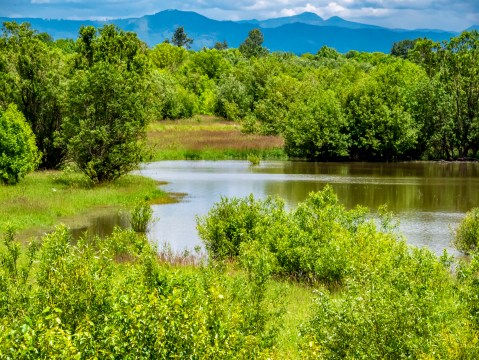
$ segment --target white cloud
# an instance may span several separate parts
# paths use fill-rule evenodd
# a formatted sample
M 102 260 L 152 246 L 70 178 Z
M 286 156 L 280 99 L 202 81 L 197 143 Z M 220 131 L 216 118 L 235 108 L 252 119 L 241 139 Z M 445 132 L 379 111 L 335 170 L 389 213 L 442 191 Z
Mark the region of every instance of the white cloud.
M 221 0 L 134 0 L 0 0 L 0 16 L 85 19 L 139 17 L 143 15 L 155 13 L 167 9 L 174 9 L 193 11 L 215 19 L 228 19 L 232 20 L 256 18 L 261 19 L 283 16 L 295 15 L 305 11 L 313 12 L 325 18 L 333 16 L 339 16 L 349 20 L 375 24 L 385 26 L 408 28 L 437 28 L 461 30 L 475 23 L 479 23 L 479 0 L 457 0 L 453 2 L 449 0 L 238 0 L 234 2 Z

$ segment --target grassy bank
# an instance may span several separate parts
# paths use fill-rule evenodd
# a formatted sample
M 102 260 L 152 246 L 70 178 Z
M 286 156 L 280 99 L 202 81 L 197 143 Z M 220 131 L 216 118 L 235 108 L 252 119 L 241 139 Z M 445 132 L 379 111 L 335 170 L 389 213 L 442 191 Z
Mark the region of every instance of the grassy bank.
M 156 181 L 138 176 L 130 175 L 123 177 L 112 183 L 92 187 L 84 177 L 78 174 L 67 174 L 55 171 L 41 172 L 30 174 L 16 186 L 0 186 L 0 201 L 2 205 L 0 209 L 0 229 L 4 228 L 8 223 L 13 225 L 19 231 L 36 227 L 51 227 L 64 217 L 72 216 L 85 213 L 103 207 L 109 207 L 116 208 L 133 206 L 138 200 L 147 197 L 151 199 L 166 199 L 167 195 L 159 189 Z
M 240 124 L 214 117 L 204 116 L 195 116 L 194 118 L 174 121 L 164 121 L 151 123 L 148 128 L 147 140 L 151 151 L 151 160 L 216 160 L 247 159 L 249 155 L 255 155 L 263 159 L 287 159 L 283 149 L 284 142 L 282 138 L 277 136 L 266 136 L 245 134 L 241 132 Z

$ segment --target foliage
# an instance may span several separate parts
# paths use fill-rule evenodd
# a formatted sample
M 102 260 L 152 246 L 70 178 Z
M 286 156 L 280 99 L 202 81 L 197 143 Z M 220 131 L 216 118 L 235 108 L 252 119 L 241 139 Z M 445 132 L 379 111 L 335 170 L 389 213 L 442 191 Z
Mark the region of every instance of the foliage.
M 341 55 L 340 54 L 336 49 L 328 47 L 329 46 L 322 46 L 318 52 L 317 51 L 317 56 L 321 58 L 336 59 L 340 58 Z
M 77 58 L 78 68 L 69 85 L 67 105 L 68 115 L 63 124 L 60 138 L 62 143 L 66 144 L 69 158 L 95 183 L 111 181 L 135 168 L 142 158 L 141 140 L 144 136 L 148 118 L 147 103 L 143 96 L 147 84 L 145 76 L 144 50 L 136 35 L 120 31 L 109 25 L 100 30 L 100 36 L 96 37 L 94 29 L 82 28 L 79 41 L 80 53 Z M 118 47 L 121 51 L 117 52 Z
M 216 48 L 188 51 L 190 40 L 182 27 L 177 28 L 171 44 L 165 42 L 150 49 L 131 32 L 122 32 L 110 24 L 98 30 L 93 27 L 82 27 L 77 41 L 61 39 L 54 41 L 46 34 L 38 34 L 27 24 L 5 23 L 0 42 L 0 104 L 5 107 L 13 102 L 23 114 L 36 136 L 37 146 L 42 153 L 41 167 L 58 168 L 62 162 L 74 160 L 96 182 L 107 181 L 131 169 L 142 155 L 138 152 L 144 132 L 144 126 L 149 119 L 180 119 L 202 114 L 220 116 L 230 120 L 243 122 L 245 132 L 281 136 L 285 139 L 285 150 L 291 157 L 318 160 L 351 160 L 456 159 L 467 160 L 477 158 L 479 149 L 478 95 L 478 32 L 467 31 L 446 42 L 439 43 L 426 39 L 406 40 L 395 43 L 391 54 L 350 51 L 343 56 L 333 48 L 323 47 L 315 54 L 269 53 L 263 45 L 264 37 L 259 29 L 252 29 L 238 49 L 227 48 L 225 42 L 216 44 Z M 86 159 L 87 147 L 94 144 L 101 150 Z M 106 80 L 103 87 L 96 78 Z
M 430 40 L 419 40 L 410 52 L 409 57 L 424 68 L 430 78 L 434 80 L 436 86 L 434 96 L 439 102 L 438 110 L 435 115 L 435 125 L 438 131 L 432 136 L 435 138 L 434 147 L 440 153 L 448 159 L 475 157 L 479 151 L 478 142 L 479 97 L 477 95 L 479 91 L 477 80 L 479 72 L 479 33 L 474 30 L 469 32 L 465 31 L 461 34 L 442 44 L 435 43 Z
M 465 217 L 461 222 L 455 232 L 454 245 L 459 249 L 468 253 L 478 250 L 479 246 L 479 208 L 474 208 L 467 213 Z
M 0 57 L 5 61 L 4 70 L 0 65 L 0 105 L 6 106 L 11 103 L 15 104 L 25 117 L 36 137 L 36 144 L 42 155 L 40 167 L 57 168 L 65 157 L 65 146 L 55 143 L 55 133 L 60 130 L 64 115 L 63 108 L 63 96 L 65 89 L 67 55 L 63 55 L 59 49 L 45 42 L 43 34 L 39 34 L 32 29 L 28 23 L 18 24 L 14 22 L 6 22 L 3 27 L 3 31 L 0 41 Z
M 310 324 L 303 331 L 310 334 L 317 349 L 315 356 L 331 359 L 356 358 L 383 359 L 412 358 L 462 358 L 471 359 L 477 356 L 477 333 L 468 321 L 464 307 L 456 293 L 448 272 L 429 251 L 401 249 L 390 243 L 386 252 L 375 264 L 374 271 L 370 268 L 366 278 L 360 278 L 350 281 L 344 294 L 340 296 L 324 291 L 319 292 L 316 299 L 315 312 Z
M 252 29 L 248 34 L 248 36 L 238 48 L 243 55 L 248 58 L 265 56 L 269 51 L 264 47 L 262 45 L 264 41 L 264 37 L 260 29 Z
M 70 243 L 68 229 L 62 226 L 43 238 L 40 250 L 14 251 L 15 258 L 0 263 L 0 352 L 4 357 L 25 358 L 75 358 L 79 357 L 152 358 L 166 359 L 175 358 L 266 358 L 270 356 L 275 336 L 274 328 L 279 319 L 266 309 L 271 305 L 265 299 L 261 281 L 256 285 L 247 281 L 244 276 L 228 279 L 219 267 L 202 268 L 191 271 L 159 263 L 156 255 L 144 236 L 116 229 L 112 235 L 105 239 L 80 240 L 75 246 Z M 25 261 L 26 281 L 17 281 L 12 265 Z M 11 248 L 1 249 L 2 259 L 6 259 L 12 252 Z M 9 234 L 8 245 L 12 241 Z
M 18 111 L 15 105 L 9 105 L 5 111 L 0 111 L 0 181 L 5 184 L 15 184 L 28 173 L 35 170 L 39 164 L 41 156 L 35 144 L 35 137 L 21 112 Z
M 221 78 L 218 84 L 217 97 L 217 106 L 216 113 L 230 120 L 238 120 L 244 117 L 247 113 L 251 105 L 252 100 L 248 93 L 248 90 L 244 83 L 239 80 L 238 78 L 231 74 L 229 76 Z
M 130 224 L 132 228 L 135 232 L 142 233 L 146 233 L 149 227 L 152 220 L 153 211 L 151 207 L 146 200 L 138 202 L 136 206 L 130 211 Z
M 317 290 L 310 320 L 301 326 L 301 358 L 325 358 L 329 359 L 360 358 L 377 359 L 416 358 L 475 359 L 478 355 L 477 271 L 479 262 L 475 256 L 471 263 L 462 263 L 458 269 L 458 280 L 451 272 L 451 259 L 446 253 L 438 259 L 430 250 L 408 247 L 402 238 L 390 230 L 389 217 L 383 219 L 384 229 L 378 229 L 374 223 L 368 220 L 364 209 L 344 210 L 329 186 L 319 193 L 313 193 L 293 211 L 287 212 L 279 199 L 255 200 L 252 196 L 244 199 L 223 199 L 213 207 L 207 216 L 198 219 L 198 229 L 210 255 L 216 259 L 227 257 L 235 258 L 246 269 L 256 268 L 257 281 L 261 280 L 261 274 L 274 274 L 314 283 Z
M 197 218 L 197 227 L 200 235 L 211 258 L 220 259 L 240 256 L 243 244 L 248 244 L 260 239 L 276 261 L 275 272 L 299 279 L 313 282 L 320 280 L 331 282 L 341 282 L 349 269 L 347 250 L 333 245 L 343 243 L 350 234 L 355 232 L 358 223 L 364 222 L 364 210 L 359 209 L 347 211 L 340 204 L 329 186 L 321 192 L 310 194 L 309 198 L 295 210 L 289 213 L 285 210 L 283 201 L 270 197 L 265 200 L 257 200 L 251 195 L 246 199 L 224 198 L 211 209 L 207 216 Z
M 369 77 L 354 87 L 346 99 L 346 111 L 351 131 L 351 148 L 350 152 L 353 157 L 363 159 L 392 160 L 408 156 L 414 149 L 418 141 L 420 125 L 413 117 L 408 108 L 414 103 L 418 91 L 426 76 L 420 68 L 410 63 L 396 61 L 396 62 L 380 65 L 373 71 Z
M 322 91 L 318 89 L 311 89 L 308 98 L 301 102 L 292 104 L 287 118 L 284 132 L 285 144 L 285 150 L 290 157 L 306 157 L 310 159 L 321 160 L 343 158 L 348 155 L 348 143 L 349 137 L 346 130 L 346 121 L 341 110 L 340 104 L 332 91 Z
M 413 40 L 407 39 L 393 43 L 390 53 L 393 56 L 400 57 L 404 59 L 408 58 L 409 50 L 413 49 L 416 43 L 416 42 L 421 39 L 417 39 Z
M 228 49 L 228 45 L 225 39 L 223 42 L 216 42 L 214 46 L 214 49 L 219 50 L 224 50 Z
M 167 43 L 162 43 L 156 45 L 153 49 L 149 50 L 149 57 L 153 64 L 160 69 L 168 69 L 171 71 L 176 71 L 181 64 L 186 60 L 187 56 L 187 51 L 181 47 L 177 47 Z
M 192 43 L 193 43 L 193 39 L 189 38 L 184 30 L 184 27 L 181 26 L 176 28 L 171 40 L 172 44 L 178 47 L 183 47 L 187 49 L 189 49 L 190 48 Z
M 248 154 L 247 159 L 249 162 L 251 166 L 256 166 L 260 164 L 261 158 L 256 154 L 250 153 L 252 154 Z

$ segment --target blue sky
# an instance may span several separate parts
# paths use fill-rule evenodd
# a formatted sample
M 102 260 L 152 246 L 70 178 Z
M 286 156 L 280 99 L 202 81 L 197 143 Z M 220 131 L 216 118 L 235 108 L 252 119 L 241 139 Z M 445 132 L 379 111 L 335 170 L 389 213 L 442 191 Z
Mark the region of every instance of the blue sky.
M 339 16 L 348 20 L 395 28 L 415 29 L 420 28 L 430 28 L 460 31 L 474 24 L 479 24 L 479 0 L 333 0 L 238 0 L 234 1 L 222 0 L 185 0 L 181 1 L 167 0 L 155 0 L 151 1 L 143 0 L 0 0 L 0 16 L 13 17 L 30 17 L 76 19 L 103 19 L 137 17 L 158 12 L 167 9 L 174 9 L 194 11 L 211 18 L 219 20 L 261 19 L 293 15 L 306 11 L 313 12 L 325 18 L 333 16 Z

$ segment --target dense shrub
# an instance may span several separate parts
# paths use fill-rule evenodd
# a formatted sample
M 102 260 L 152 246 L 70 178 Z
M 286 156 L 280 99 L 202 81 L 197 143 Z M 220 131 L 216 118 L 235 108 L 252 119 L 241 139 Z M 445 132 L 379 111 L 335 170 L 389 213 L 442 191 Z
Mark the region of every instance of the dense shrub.
M 454 243 L 457 248 L 466 252 L 471 252 L 477 250 L 479 246 L 479 208 L 474 208 L 466 214 L 465 218 L 461 222 L 457 229 L 456 228 Z
M 322 192 L 312 193 L 304 203 L 300 204 L 296 210 L 288 213 L 284 208 L 284 204 L 280 199 L 270 198 L 263 200 L 256 200 L 252 195 L 244 199 L 230 199 L 224 198 L 211 209 L 208 215 L 197 219 L 199 233 L 211 258 L 236 257 L 240 255 L 242 244 L 260 241 L 266 249 L 273 254 L 277 265 L 275 272 L 300 279 L 311 281 L 324 280 L 330 282 L 340 282 L 348 271 L 348 248 L 342 245 L 356 231 L 357 225 L 366 221 L 364 209 L 346 210 L 338 201 L 331 188 L 327 187 Z
M 451 274 L 451 259 L 446 253 L 439 259 L 429 250 L 409 247 L 390 225 L 388 217 L 383 218 L 381 228 L 367 218 L 365 209 L 345 210 L 331 189 L 327 187 L 322 191 L 312 194 L 294 210 L 287 212 L 278 200 L 274 200 L 277 206 L 271 207 L 272 199 L 256 200 L 252 197 L 244 199 L 224 199 L 213 207 L 208 216 L 198 219 L 198 228 L 212 258 L 225 255 L 236 258 L 244 269 L 256 268 L 256 278 L 262 278 L 257 274 L 274 274 L 312 283 L 318 288 L 310 320 L 301 327 L 302 341 L 301 358 L 343 359 L 348 358 L 385 359 L 414 358 L 475 359 L 479 354 L 478 275 L 479 263 L 474 256 L 472 263 L 462 263 L 458 269 L 459 281 Z
M 282 222 L 285 218 L 284 202 L 276 198 L 269 198 L 265 200 L 256 200 L 252 194 L 248 197 L 243 199 L 235 198 L 230 199 L 225 197 L 211 209 L 207 216 L 197 218 L 197 226 L 199 234 L 202 239 L 211 258 L 218 259 L 232 258 L 238 256 L 240 252 L 240 247 L 243 242 L 248 242 L 266 234 L 260 232 L 264 229 L 270 228 Z
M 249 281 L 246 274 L 232 278 L 226 276 L 221 267 L 208 267 L 191 270 L 160 263 L 156 252 L 143 235 L 117 229 L 106 239 L 83 239 L 73 246 L 67 227 L 60 227 L 42 239 L 40 250 L 35 245 L 25 251 L 13 239 L 13 232 L 8 232 L 0 253 L 0 357 L 20 359 L 39 358 L 113 358 L 160 359 L 183 358 L 200 359 L 267 358 L 271 353 L 278 321 L 277 312 L 271 313 L 272 304 L 265 302 L 264 290 L 265 276 L 255 283 Z M 253 265 L 250 274 L 256 272 Z
M 340 295 L 323 290 L 318 292 L 313 318 L 303 331 L 312 338 L 317 347 L 317 355 L 330 359 L 357 358 L 382 359 L 415 358 L 475 358 L 478 354 L 477 348 L 466 342 L 458 346 L 452 342 L 458 339 L 477 342 L 477 335 L 467 317 L 466 308 L 457 294 L 451 277 L 447 270 L 429 250 L 410 249 L 397 244 L 380 241 L 386 248 L 382 256 L 376 260 L 373 267 L 364 267 L 360 274 L 349 280 L 345 289 Z M 456 355 L 450 356 L 454 350 Z
M 28 173 L 36 169 L 39 164 L 41 156 L 37 148 L 34 135 L 21 112 L 20 113 L 14 105 L 10 105 L 5 111 L 0 111 L 0 182 L 7 184 L 15 184 Z

